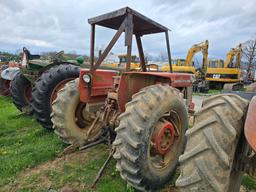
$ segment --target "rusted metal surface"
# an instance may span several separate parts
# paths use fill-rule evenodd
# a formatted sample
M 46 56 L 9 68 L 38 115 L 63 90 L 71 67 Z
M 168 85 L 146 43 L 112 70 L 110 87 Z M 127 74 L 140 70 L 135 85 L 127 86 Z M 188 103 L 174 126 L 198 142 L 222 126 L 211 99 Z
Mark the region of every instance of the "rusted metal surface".
M 133 30 L 133 15 L 129 13 L 128 12 L 127 18 L 125 30 L 125 46 L 127 46 L 127 56 L 126 71 L 129 71 L 130 70 L 131 62 L 132 44 Z
M 54 88 L 51 94 L 50 101 L 50 106 L 52 106 L 52 102 L 57 98 L 58 91 L 64 87 L 66 83 L 74 79 L 75 78 L 69 78 L 67 79 L 66 79 L 58 83 Z
M 83 75 L 87 74 L 91 74 L 89 70 L 87 69 L 83 69 L 80 71 L 79 84 L 80 96 L 80 100 L 83 102 L 93 102 L 100 101 L 104 100 L 107 96 L 108 91 L 112 89 L 113 83 L 113 77 L 117 75 L 117 71 L 103 70 L 98 70 L 94 72 L 91 76 L 91 81 L 89 84 L 85 83 L 83 79 Z
M 248 142 L 254 151 L 256 151 L 256 128 L 255 124 L 256 110 L 256 96 L 254 96 L 251 101 L 249 105 L 249 106 L 245 123 L 244 130 L 245 136 Z
M 171 56 L 169 38 L 168 31 L 169 29 L 150 19 L 135 11 L 128 7 L 126 7 L 100 16 L 89 19 L 88 21 L 91 25 L 91 48 L 90 52 L 91 60 L 90 65 L 91 63 L 91 71 L 95 71 L 101 64 L 108 54 L 123 32 L 125 32 L 125 45 L 127 48 L 127 56 L 126 71 L 130 70 L 131 59 L 132 45 L 132 39 L 133 33 L 136 37 L 137 43 L 139 55 L 140 55 L 141 62 L 140 60 L 142 72 L 147 70 L 145 64 L 145 60 L 140 38 L 143 34 L 144 35 L 155 33 L 165 32 L 168 58 L 171 66 Z M 100 56 L 95 65 L 94 62 L 95 29 L 95 25 L 103 26 L 109 28 L 118 30 L 106 48 Z M 171 72 L 173 67 L 170 67 Z
M 169 63 L 170 72 L 171 74 L 173 70 L 172 69 L 171 54 L 170 48 L 169 37 L 168 31 L 165 31 L 166 42 L 167 48 L 168 59 Z
M 170 165 L 174 161 L 175 157 L 179 144 L 178 144 L 182 139 L 183 135 L 181 133 L 181 121 L 180 117 L 176 111 L 169 111 L 171 112 L 165 114 L 164 116 L 160 118 L 156 124 L 154 131 L 150 139 L 151 140 L 150 151 L 150 155 L 151 163 L 155 168 L 159 169 L 163 169 Z
M 94 54 L 95 40 L 95 26 L 93 23 L 91 26 L 91 38 L 90 47 L 91 45 L 90 50 L 90 67 L 92 70 L 94 63 Z
M 139 53 L 140 63 L 142 71 L 145 71 L 143 72 L 147 71 L 146 66 L 145 58 L 143 49 L 141 40 L 141 36 L 137 35 L 135 35 L 137 44 L 138 51 Z
M 31 104 L 32 98 L 32 89 L 31 85 L 28 85 L 24 91 L 24 93 L 25 97 L 29 104 L 30 102 Z
M 167 122 L 161 122 L 157 124 L 155 131 L 154 131 L 152 140 L 153 146 L 157 153 L 162 154 L 160 155 L 165 155 L 170 151 L 172 144 L 173 146 L 175 135 L 175 131 L 174 127 L 172 123 L 165 121 Z
M 184 87 L 188 87 L 192 86 L 191 75 L 189 74 L 180 74 L 182 73 L 177 74 L 173 73 L 147 72 L 126 72 L 128 73 L 123 73 L 121 77 L 120 82 L 118 89 L 118 103 L 119 109 L 122 113 L 125 109 L 125 104 L 131 100 L 132 95 L 136 93 L 141 89 L 144 87 L 152 85 L 159 83 L 169 84 L 171 86 L 179 88 Z
M 113 29 L 117 30 L 128 13 L 132 14 L 134 17 L 134 25 L 135 33 L 143 35 L 148 34 L 164 32 L 169 30 L 168 28 L 154 21 L 147 17 L 132 9 L 128 7 L 125 7 L 118 10 L 108 13 L 92 18 L 88 19 L 89 24 L 94 24 Z
M 97 69 L 101 64 L 108 54 L 114 45 L 117 41 L 118 39 L 121 35 L 125 28 L 126 24 L 126 19 L 125 19 L 114 36 L 106 48 L 101 55 L 99 59 L 98 59 L 96 63 L 91 70 L 93 71 Z M 127 57 L 129 57 L 128 54 Z
M 146 72 L 147 69 L 140 36 L 155 33 L 165 32 L 167 51 L 169 62 L 171 65 L 171 56 L 168 29 L 135 11 L 127 7 L 113 12 L 89 19 L 88 22 L 92 25 L 91 34 L 91 58 L 94 56 L 94 50 L 95 26 L 98 25 L 118 30 L 95 64 L 93 60 L 91 60 L 91 66 L 90 70 L 84 69 L 80 71 L 79 81 L 80 101 L 83 103 L 92 103 L 105 100 L 105 105 L 98 110 L 94 120 L 86 131 L 86 136 L 89 142 L 92 142 L 91 137 L 91 132 L 96 130 L 103 133 L 97 138 L 93 138 L 94 142 L 100 141 L 102 137 L 108 137 L 107 142 L 110 147 L 115 137 L 115 129 L 119 123 L 119 115 L 125 111 L 125 104 L 130 101 L 133 95 L 143 88 L 155 84 L 167 84 L 175 87 L 183 91 L 185 87 L 192 87 L 192 75 L 188 74 L 176 74 L 164 72 Z M 152 146 L 152 164 L 158 168 L 162 169 L 172 164 L 180 143 L 183 139 L 181 133 L 181 119 L 176 111 L 171 111 L 163 117 L 156 128 L 153 141 L 156 147 Z M 125 45 L 127 49 L 127 56 L 126 71 L 120 75 L 117 71 L 105 70 L 99 70 L 101 64 L 123 32 L 125 32 Z M 135 35 L 140 59 L 140 65 L 143 72 L 126 72 L 130 70 L 133 34 Z M 87 81 L 88 77 L 83 75 L 90 75 L 90 81 Z M 99 174 L 99 178 L 105 166 L 105 164 Z M 107 159 L 106 164 L 109 163 Z M 112 154 L 108 157 L 111 158 Z
M 110 162 L 113 157 L 113 155 L 115 151 L 116 150 L 111 150 L 111 152 L 110 152 L 108 157 L 102 166 L 97 175 L 93 183 L 92 188 L 96 187 L 96 185 L 100 179 L 102 177 L 103 173 L 107 167 L 107 166 Z

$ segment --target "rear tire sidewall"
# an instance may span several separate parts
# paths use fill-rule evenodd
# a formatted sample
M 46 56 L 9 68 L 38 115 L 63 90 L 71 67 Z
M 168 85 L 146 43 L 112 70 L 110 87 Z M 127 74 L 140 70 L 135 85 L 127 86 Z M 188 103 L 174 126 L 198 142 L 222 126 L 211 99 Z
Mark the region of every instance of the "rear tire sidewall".
M 76 75 L 74 69 L 69 70 L 63 69 L 60 68 L 65 67 L 71 67 L 66 64 L 61 64 L 63 65 L 56 66 L 43 73 L 38 81 L 35 86 L 33 92 L 33 98 L 32 105 L 34 112 L 34 114 L 37 119 L 42 125 L 44 127 L 48 129 L 52 129 L 52 124 L 50 115 L 52 111 L 52 96 L 53 92 L 58 85 L 62 82 L 64 83 L 65 80 L 70 79 L 70 81 L 78 77 L 79 76 L 79 72 L 78 70 Z M 58 70 L 62 71 L 59 73 L 57 73 L 57 69 Z M 37 99 L 38 101 L 35 100 Z
M 21 111 L 26 107 L 29 107 L 31 103 L 29 100 L 30 99 L 26 97 L 26 90 L 30 88 L 31 90 L 31 82 L 27 79 L 26 78 L 20 71 L 14 78 L 13 81 L 11 81 L 10 89 L 11 95 L 13 102 L 17 108 Z
M 1 74 L 0 77 L 0 95 L 4 95 L 5 96 L 9 94 L 10 81 L 5 79 L 1 78 Z M 0 75 L 2 71 L 8 68 L 8 65 L 3 65 L 1 66 L 0 67 Z M 6 86 L 7 85 L 9 86 Z

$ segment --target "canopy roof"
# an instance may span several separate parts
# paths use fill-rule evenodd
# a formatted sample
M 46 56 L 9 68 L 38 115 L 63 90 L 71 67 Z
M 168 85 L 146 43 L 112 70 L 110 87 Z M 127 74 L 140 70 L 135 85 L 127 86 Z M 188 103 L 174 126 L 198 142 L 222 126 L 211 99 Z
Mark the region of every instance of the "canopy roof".
M 133 25 L 134 23 L 133 29 L 133 33 L 136 34 L 142 35 L 156 33 L 165 32 L 169 30 L 168 28 L 154 21 L 147 17 L 132 9 L 128 7 L 125 7 L 118 10 L 111 12 L 95 17 L 88 19 L 89 24 L 93 24 L 109 28 L 118 30 L 128 13 L 133 15 Z

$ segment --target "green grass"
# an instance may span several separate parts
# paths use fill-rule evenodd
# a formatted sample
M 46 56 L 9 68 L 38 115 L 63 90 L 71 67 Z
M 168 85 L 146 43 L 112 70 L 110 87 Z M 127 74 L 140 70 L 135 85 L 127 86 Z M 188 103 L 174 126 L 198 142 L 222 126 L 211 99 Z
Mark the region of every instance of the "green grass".
M 252 178 L 247 175 L 245 175 L 242 180 L 242 185 L 245 186 L 246 189 L 249 190 L 254 190 L 252 189 L 256 190 L 256 181 L 252 179 Z
M 9 98 L 4 97 L 0 97 L 0 162 L 0 187 L 11 181 L 16 175 L 18 173 L 26 168 L 33 167 L 41 163 L 51 159 L 54 159 L 56 156 L 64 147 L 63 143 L 53 134 L 48 131 L 44 130 L 34 119 L 28 116 L 19 115 L 19 111 L 13 106 Z
M 217 90 L 211 89 L 207 92 L 209 93 L 206 93 L 194 92 L 193 95 L 203 96 L 206 95 L 211 95 L 220 94 L 221 92 L 221 90 Z
M 31 117 L 24 115 L 20 115 L 20 112 L 14 107 L 9 98 L 0 96 L 0 191 L 39 192 L 56 191 L 60 191 L 64 188 L 68 188 L 75 189 L 79 191 L 94 192 L 92 191 L 106 192 L 110 191 L 117 192 L 134 192 L 133 188 L 127 187 L 126 183 L 122 180 L 115 168 L 115 162 L 113 159 L 98 184 L 96 188 L 92 189 L 91 186 L 101 166 L 104 162 L 108 154 L 106 146 L 101 145 L 83 152 L 78 152 L 62 157 L 57 157 L 66 146 L 55 134 L 44 129 Z M 256 182 L 248 176 L 244 176 L 243 181 L 245 188 L 249 190 L 256 189 Z M 175 177 L 168 185 L 173 186 L 178 175 L 177 173 Z
M 80 157 L 86 156 L 85 160 L 79 163 L 79 159 L 74 159 L 70 161 L 65 161 L 65 164 L 58 163 L 53 168 L 49 162 L 49 167 L 43 168 L 39 171 L 26 174 L 31 170 L 39 165 L 55 159 L 63 150 L 66 146 L 54 133 L 44 129 L 37 123 L 35 119 L 29 116 L 23 115 L 16 109 L 9 98 L 0 96 L 0 192 L 7 187 L 8 191 L 12 187 L 19 186 L 16 191 L 49 191 L 49 186 L 44 186 L 45 180 L 50 184 L 50 188 L 58 191 L 63 187 L 68 186 L 79 189 L 79 191 L 102 191 L 100 192 L 114 191 L 118 192 L 124 191 L 131 192 L 133 190 L 126 186 L 126 184 L 115 170 L 115 162 L 111 162 L 111 164 L 108 168 L 105 174 L 100 181 L 96 189 L 91 189 L 90 185 L 91 185 L 101 166 L 104 162 L 108 154 L 105 146 L 99 146 L 84 153 L 78 153 L 77 157 L 82 158 Z

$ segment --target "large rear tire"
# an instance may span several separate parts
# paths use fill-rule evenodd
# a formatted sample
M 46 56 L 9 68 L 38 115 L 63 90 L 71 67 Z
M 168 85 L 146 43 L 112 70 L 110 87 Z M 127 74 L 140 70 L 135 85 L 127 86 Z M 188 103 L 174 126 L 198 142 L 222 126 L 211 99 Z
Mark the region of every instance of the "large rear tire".
M 20 72 L 19 72 L 10 83 L 10 91 L 12 99 L 14 104 L 19 110 L 28 114 L 30 114 L 32 113 L 31 102 L 31 98 L 32 98 L 31 94 L 32 86 L 30 81 Z
M 10 84 L 10 80 L 2 79 L 0 76 L 0 95 L 4 95 L 3 96 L 9 95 L 10 91 L 9 92 Z M 0 67 L 0 75 L 2 71 L 8 68 L 8 65 L 3 65 L 1 66 Z
M 233 184 L 240 186 L 241 178 L 240 180 L 241 175 L 238 171 L 234 171 L 233 167 L 235 159 L 235 154 L 240 136 L 242 132 L 244 116 L 249 102 L 236 95 L 228 95 L 219 95 L 210 97 L 204 101 L 202 109 L 195 114 L 195 123 L 193 127 L 186 132 L 187 140 L 186 148 L 184 154 L 179 159 L 181 166 L 181 174 L 175 184 L 180 188 L 182 192 L 204 191 L 211 192 L 235 192 Z
M 64 65 L 59 65 L 51 68 L 47 71 L 42 74 L 40 78 L 36 81 L 34 88 L 33 86 L 32 95 L 32 103 L 33 113 L 37 120 L 44 128 L 48 129 L 52 129 L 52 124 L 50 115 L 52 111 L 52 102 L 56 99 L 57 95 L 57 93 L 67 82 L 76 78 L 79 77 L 79 68 L 80 67 L 69 64 L 62 64 Z
M 116 167 L 119 171 L 121 176 L 128 184 L 141 191 L 146 191 L 150 190 L 154 191 L 167 183 L 171 178 L 175 172 L 178 161 L 178 157 L 183 153 L 185 142 L 185 132 L 188 126 L 188 113 L 183 98 L 178 90 L 167 85 L 153 85 L 143 89 L 132 97 L 132 101 L 126 104 L 126 109 L 124 113 L 120 115 L 120 125 L 115 129 L 117 135 L 113 144 L 117 148 L 114 157 L 117 161 Z M 168 129 L 168 125 L 172 129 Z
M 55 129 L 55 133 L 60 136 L 60 137 L 65 143 L 72 144 L 77 144 L 81 146 L 87 142 L 87 131 L 93 121 L 95 117 L 95 113 L 91 113 L 86 111 L 86 103 L 82 103 L 80 100 L 80 95 L 77 80 L 72 80 L 65 84 L 64 88 L 59 91 L 57 99 L 53 101 L 51 119 L 53 123 L 53 128 Z M 99 133 L 92 131 L 91 135 L 96 135 Z

